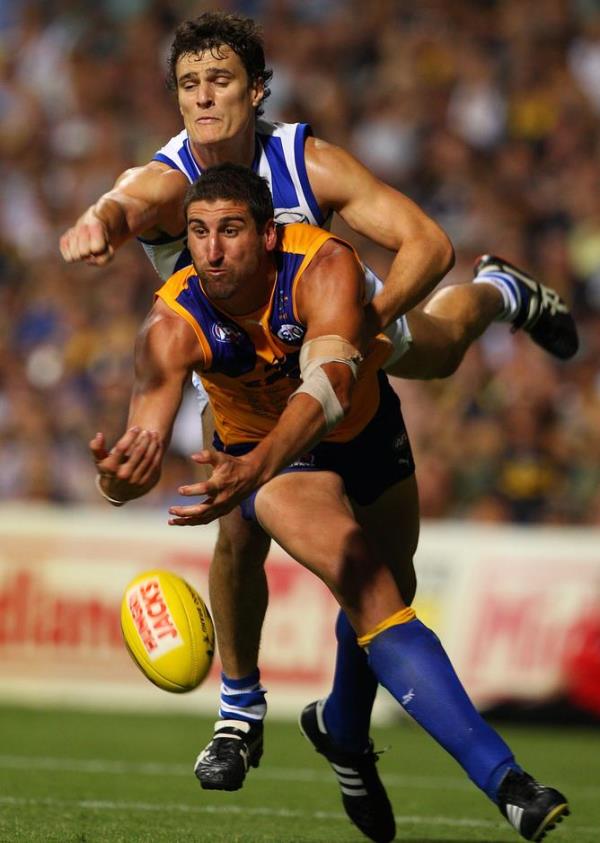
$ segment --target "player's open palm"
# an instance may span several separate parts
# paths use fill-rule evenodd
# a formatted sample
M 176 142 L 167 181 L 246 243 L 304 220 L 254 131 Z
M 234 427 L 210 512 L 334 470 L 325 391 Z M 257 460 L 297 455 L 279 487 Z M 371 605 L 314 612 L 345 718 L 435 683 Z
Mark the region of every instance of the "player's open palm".
M 259 485 L 256 468 L 247 457 L 235 457 L 231 455 L 211 450 L 205 450 L 197 454 L 192 455 L 192 459 L 200 465 L 212 465 L 213 471 L 208 481 L 179 487 L 179 494 L 186 496 L 203 496 L 203 501 L 189 506 L 170 506 L 169 511 L 171 517 L 168 524 L 180 526 L 192 526 L 206 524 L 228 513 L 243 501 Z

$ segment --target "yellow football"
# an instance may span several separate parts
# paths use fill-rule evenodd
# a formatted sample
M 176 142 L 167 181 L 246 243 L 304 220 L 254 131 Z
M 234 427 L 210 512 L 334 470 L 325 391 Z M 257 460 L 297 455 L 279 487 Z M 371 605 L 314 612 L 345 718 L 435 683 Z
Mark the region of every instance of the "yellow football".
M 208 674 L 214 656 L 214 628 L 208 609 L 197 591 L 178 575 L 166 570 L 152 570 L 138 576 L 127 586 L 121 605 L 121 628 L 126 646 L 135 663 L 149 680 L 162 689 L 176 693 L 184 693 L 197 687 Z

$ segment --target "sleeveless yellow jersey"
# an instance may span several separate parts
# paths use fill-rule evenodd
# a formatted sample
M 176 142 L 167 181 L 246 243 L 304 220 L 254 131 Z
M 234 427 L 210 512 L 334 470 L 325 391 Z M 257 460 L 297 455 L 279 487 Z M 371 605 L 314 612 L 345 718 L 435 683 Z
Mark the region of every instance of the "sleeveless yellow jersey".
M 322 245 L 329 239 L 341 240 L 328 232 L 303 223 L 285 226 L 279 229 L 279 241 L 274 253 L 277 269 L 276 277 L 268 304 L 254 313 L 235 318 L 218 309 L 206 295 L 193 266 L 186 267 L 173 275 L 156 293 L 165 304 L 187 321 L 194 330 L 203 352 L 205 367 L 199 373 L 209 398 L 214 416 L 216 430 L 224 445 L 258 441 L 271 431 L 285 408 L 289 397 L 300 385 L 299 354 L 306 328 L 299 318 L 296 307 L 296 295 L 304 272 Z M 376 373 L 391 352 L 391 343 L 380 334 L 372 343 L 360 369 L 349 414 L 333 431 L 326 435 L 325 441 L 349 441 L 362 430 L 375 414 L 380 399 Z

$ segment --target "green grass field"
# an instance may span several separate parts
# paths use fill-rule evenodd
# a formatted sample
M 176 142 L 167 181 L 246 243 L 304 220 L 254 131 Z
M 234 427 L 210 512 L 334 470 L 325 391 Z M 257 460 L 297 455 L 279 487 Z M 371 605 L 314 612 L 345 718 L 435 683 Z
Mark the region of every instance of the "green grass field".
M 196 841 L 216 843 L 296 843 L 307 841 L 355 843 L 365 839 L 345 818 L 334 779 L 324 761 L 300 735 L 295 724 L 269 721 L 262 767 L 250 773 L 243 790 L 230 794 L 202 791 L 191 772 L 194 757 L 210 735 L 213 721 L 200 718 L 0 708 L 0 841 L 31 843 L 54 841 L 62 843 L 122 843 Z M 397 815 L 398 840 L 425 843 L 448 841 L 502 843 L 520 839 L 490 803 L 466 780 L 461 771 L 422 731 L 405 721 L 395 728 L 377 729 L 374 734 L 378 747 L 392 745 L 379 764 Z M 600 731 L 591 729 L 500 728 L 526 767 L 538 777 L 564 790 L 570 799 L 573 815 L 548 836 L 552 842 L 599 843 L 600 833 Z

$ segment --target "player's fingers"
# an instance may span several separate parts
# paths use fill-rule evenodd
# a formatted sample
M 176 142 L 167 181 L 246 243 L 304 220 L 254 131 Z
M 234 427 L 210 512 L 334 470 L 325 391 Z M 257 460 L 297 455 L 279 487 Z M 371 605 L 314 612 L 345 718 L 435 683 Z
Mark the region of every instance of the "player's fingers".
M 147 450 L 152 441 L 152 435 L 147 431 L 138 429 L 137 432 L 129 431 L 126 437 L 125 442 L 121 442 L 120 447 L 114 449 L 121 459 L 121 463 L 117 472 L 117 476 L 121 479 L 133 480 L 133 476 L 145 458 Z
M 109 242 L 104 225 L 99 221 L 92 222 L 87 225 L 88 233 L 89 252 L 93 255 L 98 257 L 105 255 L 110 248 Z
M 168 511 L 174 522 L 185 524 L 189 523 L 191 519 L 196 523 L 207 523 L 217 517 L 220 506 L 214 502 L 212 498 L 207 497 L 202 502 L 191 505 L 173 505 L 169 507 Z
M 191 455 L 191 459 L 198 464 L 207 465 L 211 465 L 214 467 L 222 463 L 224 459 L 225 455 L 220 452 L 210 449 L 205 449 L 202 451 Z
M 150 460 L 154 451 L 154 435 L 147 430 L 138 430 L 137 434 L 132 432 L 132 436 L 131 440 L 127 439 L 129 444 L 121 447 L 118 452 L 121 459 L 121 463 L 117 474 L 121 479 L 136 483 L 138 482 L 137 477 L 140 471 L 144 471 L 145 462 L 148 455 L 148 449 L 151 450 Z
M 111 454 L 114 454 L 121 458 L 125 457 L 140 433 L 141 429 L 139 426 L 133 426 L 126 431 L 115 444 L 111 450 Z
M 108 246 L 105 252 L 99 255 L 91 255 L 87 256 L 84 260 L 88 265 L 97 266 L 103 266 L 111 261 L 114 255 L 114 250 L 112 246 Z
M 106 448 L 104 434 L 101 432 L 97 432 L 93 439 L 89 443 L 89 447 L 93 457 L 96 462 L 99 462 L 103 460 L 108 456 L 108 452 Z
M 157 433 L 150 432 L 147 444 L 135 469 L 131 475 L 131 481 L 136 484 L 142 486 L 147 483 L 154 472 L 159 467 L 162 457 L 162 448 L 160 439 Z
M 63 258 L 67 262 L 72 262 L 73 260 L 71 245 L 71 233 L 72 229 L 70 229 L 63 234 L 59 241 L 59 246 L 60 252 Z
M 197 483 L 180 486 L 178 489 L 178 493 L 183 496 L 191 496 L 189 497 L 204 495 L 211 495 L 215 493 L 214 484 L 212 486 L 209 480 Z
M 89 223 L 79 225 L 73 229 L 73 233 L 71 237 L 71 252 L 76 260 L 87 260 L 95 258 L 98 259 L 105 255 L 109 247 L 107 238 L 101 223 Z
M 168 523 L 171 526 L 198 526 L 207 524 L 219 517 L 218 515 L 203 514 L 205 515 L 200 515 L 185 517 L 173 517 L 169 518 Z

